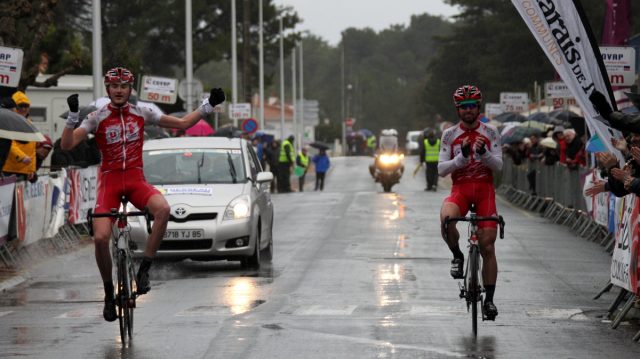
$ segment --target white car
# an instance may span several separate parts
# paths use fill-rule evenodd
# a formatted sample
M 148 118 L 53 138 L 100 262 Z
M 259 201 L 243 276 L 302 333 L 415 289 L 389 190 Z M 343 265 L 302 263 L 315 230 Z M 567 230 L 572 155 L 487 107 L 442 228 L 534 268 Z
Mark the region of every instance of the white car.
M 422 131 L 408 131 L 406 137 L 405 149 L 407 155 L 413 154 L 417 152 L 419 148 L 419 144 L 418 142 L 422 134 Z
M 171 207 L 170 217 L 164 238 L 157 253 L 158 258 L 205 260 L 239 260 L 244 267 L 259 268 L 262 259 L 270 261 L 273 254 L 273 208 L 269 188 L 274 174 L 262 171 L 256 152 L 247 141 L 239 138 L 213 137 L 181 137 L 151 140 L 144 143 L 143 152 L 145 178 L 164 195 Z M 134 256 L 141 257 L 145 249 L 147 234 L 143 216 L 131 221 L 131 235 L 137 247 L 134 251 Z

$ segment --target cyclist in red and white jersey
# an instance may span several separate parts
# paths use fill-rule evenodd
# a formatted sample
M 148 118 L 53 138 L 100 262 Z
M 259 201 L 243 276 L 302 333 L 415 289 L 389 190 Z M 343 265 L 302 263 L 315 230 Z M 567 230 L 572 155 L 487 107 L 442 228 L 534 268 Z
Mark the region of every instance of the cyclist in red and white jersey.
M 148 239 L 143 259 L 136 276 L 137 294 L 144 294 L 151 290 L 148 271 L 165 232 L 170 213 L 170 207 L 161 193 L 147 182 L 143 173 L 142 151 L 145 124 L 153 124 L 167 128 L 186 129 L 192 126 L 205 116 L 213 112 L 213 107 L 225 101 L 224 92 L 219 88 L 212 89 L 209 98 L 204 100 L 199 108 L 181 118 L 165 115 L 147 108 L 139 107 L 128 102 L 134 83 L 134 74 L 121 66 L 108 71 L 104 77 L 104 84 L 111 102 L 92 113 L 79 125 L 79 103 L 77 94 L 69 96 L 67 100 L 70 109 L 61 140 L 61 149 L 70 150 L 86 138 L 89 133 L 94 133 L 102 158 L 98 179 L 95 213 L 104 213 L 120 206 L 120 198 L 125 195 L 131 204 L 140 209 L 147 207 L 154 218 L 151 234 Z M 112 275 L 112 261 L 109 249 L 109 241 L 111 236 L 112 222 L 111 218 L 95 218 L 93 222 L 96 261 L 104 284 L 105 300 L 103 315 L 105 320 L 112 321 L 117 320 Z
M 497 216 L 492 172 L 502 169 L 502 157 L 499 132 L 495 127 L 480 121 L 480 106 L 482 102 L 482 94 L 476 86 L 466 85 L 455 90 L 453 97 L 460 123 L 445 130 L 441 139 L 441 149 L 438 166 L 439 176 L 451 175 L 453 184 L 450 195 L 444 200 L 440 215 L 442 223 L 448 217 L 456 217 L 465 216 L 471 205 L 475 204 L 477 216 Z M 483 262 L 482 274 L 486 295 L 484 310 L 487 318 L 493 320 L 498 313 L 493 300 L 497 275 L 497 265 L 494 246 L 497 233 L 497 226 L 495 222 L 482 221 L 478 225 L 478 239 Z M 449 225 L 447 234 L 441 233 L 453 255 L 451 274 L 454 279 L 461 279 L 464 274 L 463 270 L 464 256 L 458 244 L 460 235 L 454 223 Z

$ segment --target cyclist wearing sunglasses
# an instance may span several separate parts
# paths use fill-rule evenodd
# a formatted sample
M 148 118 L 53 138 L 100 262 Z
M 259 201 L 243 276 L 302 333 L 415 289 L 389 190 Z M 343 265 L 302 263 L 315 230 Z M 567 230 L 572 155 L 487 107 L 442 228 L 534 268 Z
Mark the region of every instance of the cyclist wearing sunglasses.
M 126 196 L 131 204 L 140 209 L 147 207 L 154 218 L 152 231 L 148 238 L 143 259 L 136 276 L 137 294 L 146 294 L 150 289 L 148 270 L 164 235 L 169 217 L 170 207 L 163 195 L 145 180 L 143 172 L 142 152 L 145 124 L 153 124 L 167 128 L 186 129 L 192 126 L 205 116 L 213 112 L 213 107 L 225 101 L 224 92 L 218 88 L 211 89 L 209 98 L 204 100 L 199 108 L 181 118 L 165 115 L 147 108 L 135 106 L 128 102 L 133 88 L 134 74 L 121 66 L 108 71 L 103 78 L 110 103 L 92 113 L 79 125 L 79 103 L 77 94 L 70 95 L 67 100 L 70 109 L 61 140 L 61 149 L 70 150 L 86 138 L 88 133 L 94 133 L 102 158 L 98 178 L 95 213 L 104 213 L 120 206 L 121 196 Z M 112 262 L 109 246 L 112 222 L 111 218 L 95 218 L 93 222 L 96 261 L 104 284 L 105 300 L 103 316 L 106 321 L 113 321 L 117 319 L 112 278 Z
M 458 124 L 445 130 L 442 136 L 438 167 L 439 176 L 451 174 L 453 183 L 450 195 L 444 201 L 440 215 L 442 223 L 446 217 L 457 217 L 466 216 L 471 204 L 475 204 L 477 216 L 497 216 L 492 172 L 502 168 L 502 157 L 499 132 L 495 127 L 480 121 L 480 106 L 482 102 L 482 94 L 476 86 L 466 84 L 454 91 L 453 98 L 459 120 Z M 486 296 L 484 311 L 488 319 L 494 320 L 498 313 L 493 301 L 497 276 L 497 264 L 494 247 L 497 233 L 497 223 L 490 221 L 483 221 L 478 224 L 478 236 L 483 263 L 482 273 Z M 455 225 L 449 225 L 447 235 L 441 233 L 454 257 L 451 263 L 451 274 L 454 279 L 461 279 L 464 275 L 464 256 L 459 246 L 459 233 Z

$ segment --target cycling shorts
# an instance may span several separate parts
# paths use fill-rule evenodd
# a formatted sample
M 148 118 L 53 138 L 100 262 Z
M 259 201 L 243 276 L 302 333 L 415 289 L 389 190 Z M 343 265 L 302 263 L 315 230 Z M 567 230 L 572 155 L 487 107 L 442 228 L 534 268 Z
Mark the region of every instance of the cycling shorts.
M 497 216 L 495 200 L 495 190 L 493 184 L 488 182 L 478 182 L 476 183 L 465 183 L 452 186 L 451 193 L 444 201 L 444 203 L 452 203 L 457 205 L 460 211 L 460 216 L 466 216 L 471 204 L 475 202 L 477 216 Z M 482 221 L 478 223 L 478 228 L 497 228 L 497 223 L 493 221 Z
M 143 210 L 152 196 L 156 194 L 160 194 L 160 192 L 146 181 L 142 168 L 131 168 L 124 170 L 116 170 L 104 172 L 99 172 L 97 184 L 97 195 L 95 209 L 95 213 L 103 213 L 110 212 L 111 208 L 120 208 L 120 202 L 122 195 L 126 196 L 129 202 L 139 210 Z

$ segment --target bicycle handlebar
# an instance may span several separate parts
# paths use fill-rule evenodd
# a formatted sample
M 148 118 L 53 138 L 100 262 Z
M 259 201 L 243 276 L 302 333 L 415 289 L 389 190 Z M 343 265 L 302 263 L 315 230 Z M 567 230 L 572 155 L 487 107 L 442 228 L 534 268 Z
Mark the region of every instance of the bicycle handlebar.
M 93 213 L 92 209 L 88 209 L 87 217 L 89 230 L 89 234 L 93 237 L 93 231 L 92 222 L 93 218 L 113 218 L 118 219 L 124 217 L 128 217 L 145 216 L 147 231 L 150 235 L 151 231 L 151 226 L 150 222 L 152 218 L 152 216 L 146 206 L 143 211 L 120 212 L 116 209 L 112 207 L 111 212 Z
M 498 223 L 500 230 L 499 235 L 502 240 L 504 237 L 504 230 L 505 222 L 502 216 L 498 216 L 488 216 L 480 217 L 476 216 L 464 217 L 446 217 L 443 223 L 444 228 L 446 233 L 448 225 L 451 222 L 461 221 L 470 222 L 477 225 L 477 222 L 492 221 Z

